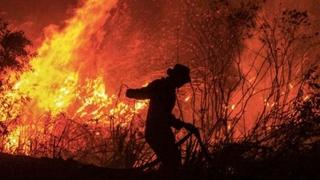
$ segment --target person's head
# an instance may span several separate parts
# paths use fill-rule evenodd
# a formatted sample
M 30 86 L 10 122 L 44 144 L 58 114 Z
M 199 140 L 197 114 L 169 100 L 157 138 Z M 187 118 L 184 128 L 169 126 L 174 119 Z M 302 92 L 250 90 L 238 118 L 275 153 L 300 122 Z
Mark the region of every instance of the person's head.
M 190 74 L 190 70 L 187 66 L 180 64 L 176 64 L 173 68 L 169 68 L 167 71 L 169 78 L 173 80 L 175 87 L 179 88 L 185 84 L 191 81 Z

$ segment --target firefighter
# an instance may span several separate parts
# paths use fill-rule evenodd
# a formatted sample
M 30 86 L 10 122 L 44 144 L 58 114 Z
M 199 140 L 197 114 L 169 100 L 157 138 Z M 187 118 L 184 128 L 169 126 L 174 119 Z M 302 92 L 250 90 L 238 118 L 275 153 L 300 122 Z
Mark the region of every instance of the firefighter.
M 191 81 L 190 76 L 190 70 L 186 65 L 176 64 L 174 67 L 167 70 L 167 77 L 155 80 L 148 84 L 148 86 L 138 89 L 129 89 L 125 92 L 127 97 L 141 100 L 148 99 L 150 100 L 145 129 L 145 137 L 146 141 L 154 151 L 161 163 L 160 170 L 171 177 L 175 174 L 181 165 L 181 157 L 179 149 L 175 144 L 175 138 L 171 128 L 172 127 L 179 130 L 183 127 L 191 132 L 195 132 L 197 129 L 192 124 L 183 122 L 175 117 L 172 113 L 172 111 L 175 105 L 176 97 L 176 89 Z

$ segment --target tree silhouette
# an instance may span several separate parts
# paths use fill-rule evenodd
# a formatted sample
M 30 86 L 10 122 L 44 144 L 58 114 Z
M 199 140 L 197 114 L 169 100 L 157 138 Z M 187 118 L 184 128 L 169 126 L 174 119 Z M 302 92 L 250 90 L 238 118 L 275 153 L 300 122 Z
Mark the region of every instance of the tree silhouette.
M 9 28 L 9 24 L 1 19 L 0 20 L 0 70 L 1 74 L 0 83 L 1 85 L 5 80 L 7 75 L 10 70 L 20 71 L 27 67 L 29 57 L 30 53 L 27 49 L 27 45 L 31 45 L 31 41 L 27 39 L 23 31 L 18 31 L 10 30 Z

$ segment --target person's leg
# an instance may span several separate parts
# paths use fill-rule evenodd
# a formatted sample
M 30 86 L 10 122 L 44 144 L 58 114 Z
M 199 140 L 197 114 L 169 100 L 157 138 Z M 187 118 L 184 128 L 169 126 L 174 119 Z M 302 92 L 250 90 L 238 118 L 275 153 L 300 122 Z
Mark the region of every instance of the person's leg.
M 148 139 L 149 142 L 148 142 L 151 147 L 154 151 L 161 162 L 162 164 L 159 171 L 162 172 L 161 174 L 168 178 L 174 177 L 177 171 L 181 166 L 181 157 L 180 152 L 178 148 L 175 144 L 175 140 L 174 136 L 172 132 L 167 131 L 166 133 L 158 138 L 154 139 Z
M 180 152 L 177 146 L 175 146 L 175 144 L 171 142 L 168 142 L 163 146 L 162 151 L 159 155 L 160 159 L 161 160 L 163 164 L 163 168 L 164 172 L 168 174 L 171 177 L 175 176 L 176 173 L 181 166 L 181 159 Z

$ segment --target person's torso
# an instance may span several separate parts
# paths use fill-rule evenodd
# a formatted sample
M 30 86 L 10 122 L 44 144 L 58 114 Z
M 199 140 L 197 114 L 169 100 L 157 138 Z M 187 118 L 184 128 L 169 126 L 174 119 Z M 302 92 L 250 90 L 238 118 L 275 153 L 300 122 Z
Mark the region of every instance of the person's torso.
M 161 80 L 156 80 L 155 84 L 155 88 L 153 90 L 152 95 L 150 99 L 148 112 L 147 119 L 147 127 L 151 128 L 155 128 L 168 127 L 169 125 L 169 119 L 170 117 L 175 104 L 176 99 L 175 88 L 171 86 L 170 86 L 169 82 L 165 79 L 159 79 Z

